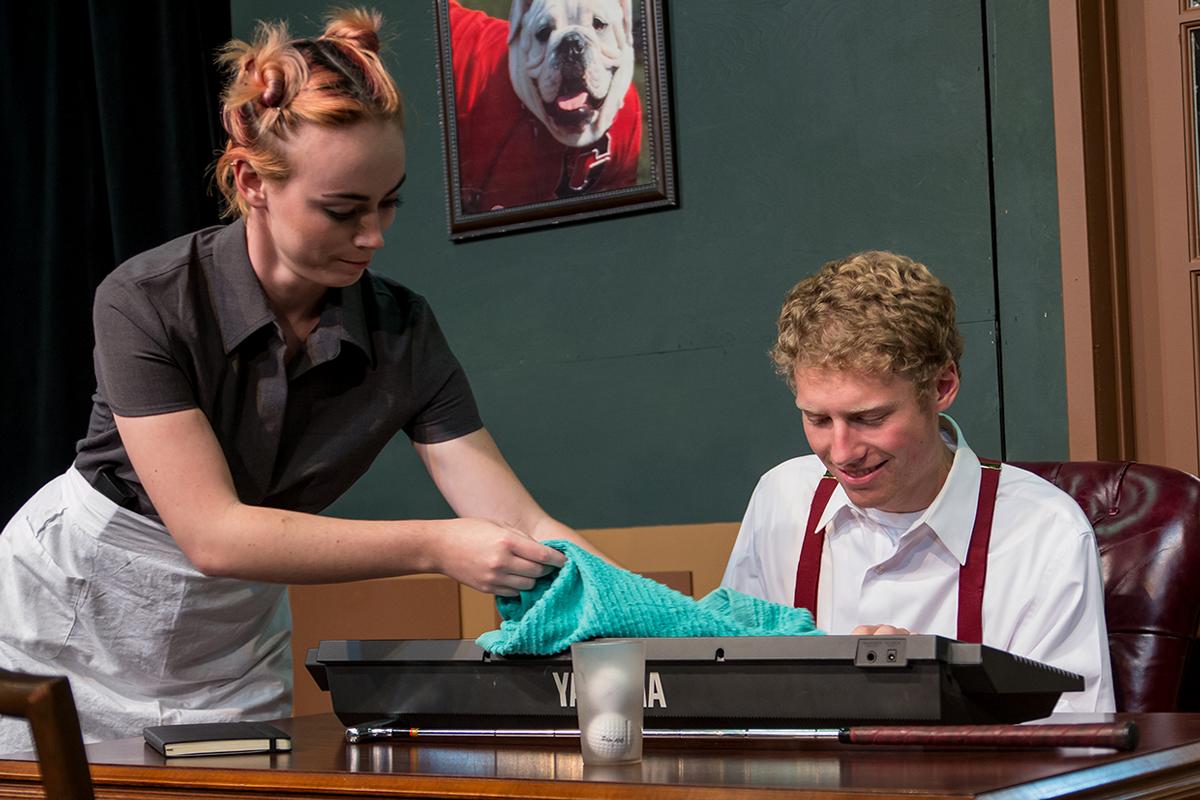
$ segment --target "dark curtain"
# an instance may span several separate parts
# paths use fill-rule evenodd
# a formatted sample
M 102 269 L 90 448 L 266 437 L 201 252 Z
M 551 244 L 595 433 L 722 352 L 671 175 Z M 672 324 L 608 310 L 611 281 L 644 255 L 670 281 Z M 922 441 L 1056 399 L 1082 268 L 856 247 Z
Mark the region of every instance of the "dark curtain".
M 142 250 L 218 220 L 217 200 L 208 190 L 208 168 L 222 142 L 218 112 L 220 76 L 213 60 L 221 45 L 230 38 L 230 10 L 227 2 L 138 2 L 44 0 L 0 3 L 0 116 L 4 123 L 0 160 L 7 183 L 3 192 L 3 280 L 0 340 L 3 413 L 0 417 L 0 526 L 43 482 L 64 470 L 73 460 L 75 442 L 85 433 L 93 391 L 91 301 L 97 283 L 119 263 Z

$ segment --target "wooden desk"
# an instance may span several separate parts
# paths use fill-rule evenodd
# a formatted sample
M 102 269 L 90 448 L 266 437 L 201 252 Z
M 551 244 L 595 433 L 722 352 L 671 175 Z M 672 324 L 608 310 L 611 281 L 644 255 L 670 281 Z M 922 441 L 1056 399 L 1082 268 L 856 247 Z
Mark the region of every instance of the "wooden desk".
M 1055 796 L 1126 797 L 1146 795 L 1180 797 L 1200 794 L 1200 714 L 1120 715 L 1120 719 L 1134 719 L 1141 728 L 1142 744 L 1131 753 L 1081 749 L 984 751 L 902 749 L 807 743 L 790 750 L 732 747 L 683 750 L 657 743 L 647 749 L 642 764 L 608 769 L 584 769 L 577 749 L 570 747 L 485 746 L 384 744 L 348 745 L 342 740 L 343 728 L 332 714 L 302 717 L 277 723 L 293 732 L 295 750 L 289 754 L 164 759 L 135 738 L 87 746 L 98 798 L 328 798 L 332 797 L 533 798 L 819 798 L 843 797 L 1022 798 Z M 35 767 L 31 755 L 0 757 L 0 798 L 36 798 Z

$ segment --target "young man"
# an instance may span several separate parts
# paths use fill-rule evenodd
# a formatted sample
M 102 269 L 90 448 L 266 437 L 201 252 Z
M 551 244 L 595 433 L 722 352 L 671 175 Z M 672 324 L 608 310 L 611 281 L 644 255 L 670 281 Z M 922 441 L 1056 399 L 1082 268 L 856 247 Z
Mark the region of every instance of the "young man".
M 952 293 L 922 265 L 890 252 L 864 252 L 830 264 L 792 288 L 781 311 L 773 359 L 793 390 L 813 455 L 788 460 L 763 475 L 751 499 L 722 584 L 773 601 L 811 608 L 819 628 L 834 634 L 926 633 L 979 642 L 1081 674 L 1085 679 L 1085 691 L 1063 694 L 1057 711 L 1112 711 L 1114 702 L 1097 545 L 1090 524 L 1072 498 L 1026 470 L 979 461 L 946 411 L 957 396 L 962 348 Z

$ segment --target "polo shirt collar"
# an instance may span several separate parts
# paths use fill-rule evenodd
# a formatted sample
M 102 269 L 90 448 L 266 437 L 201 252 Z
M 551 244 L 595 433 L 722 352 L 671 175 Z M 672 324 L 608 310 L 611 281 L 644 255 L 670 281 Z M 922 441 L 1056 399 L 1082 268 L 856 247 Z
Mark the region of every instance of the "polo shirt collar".
M 224 350 L 227 355 L 254 333 L 266 325 L 275 323 L 275 316 L 269 305 L 267 297 L 249 259 L 244 219 L 238 219 L 217 234 L 214 249 L 214 268 L 210 277 L 213 299 Z M 356 346 L 373 362 L 373 351 L 367 325 L 363 294 L 371 284 L 370 274 L 366 273 L 350 288 L 328 290 L 316 334 L 323 329 L 332 332 L 334 340 L 346 341 Z M 318 336 L 323 339 L 331 334 L 323 333 Z
M 954 459 L 947 478 L 935 499 L 913 525 L 914 530 L 922 525 L 928 526 L 960 564 L 965 564 L 973 527 L 981 478 L 979 459 L 968 445 L 957 423 L 945 413 L 939 418 L 939 427 L 943 437 L 954 450 Z M 824 527 L 831 534 L 836 532 L 838 520 L 845 514 L 864 512 L 853 504 L 839 485 L 834 491 L 818 523 L 818 530 Z
M 226 356 L 250 336 L 266 325 L 275 323 L 275 316 L 249 259 L 244 220 L 239 219 L 229 225 L 217 235 L 213 252 L 213 268 L 209 278 L 215 310 Z
M 363 294 L 372 289 L 372 277 L 369 272 L 364 272 L 358 281 L 351 286 L 335 291 L 341 310 L 341 324 L 340 335 L 343 340 L 358 347 L 373 363 L 373 350 L 368 329 Z M 326 302 L 334 302 L 331 296 Z
M 365 273 L 358 282 L 349 287 L 327 290 L 318 325 L 310 335 L 306 344 L 306 349 L 313 363 L 318 365 L 339 355 L 341 342 L 346 342 L 356 347 L 373 363 L 373 350 L 367 326 L 363 297 L 363 293 L 370 286 L 371 278 Z

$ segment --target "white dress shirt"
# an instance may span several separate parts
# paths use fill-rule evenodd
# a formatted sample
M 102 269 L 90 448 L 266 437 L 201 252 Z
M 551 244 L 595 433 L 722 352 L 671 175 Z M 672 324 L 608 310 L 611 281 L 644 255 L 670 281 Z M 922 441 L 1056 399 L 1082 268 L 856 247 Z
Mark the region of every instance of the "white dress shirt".
M 1063 694 L 1055 711 L 1105 712 L 1115 708 L 1098 551 L 1094 531 L 1073 498 L 1029 471 L 1005 464 L 1000 475 L 991 536 L 982 611 L 983 644 L 1084 675 L 1085 690 Z M 956 454 L 948 478 L 930 507 L 910 514 L 892 514 L 854 506 L 839 485 L 834 491 L 817 527 L 826 529 L 818 592 L 817 627 L 831 634 L 848 634 L 858 624 L 891 624 L 916 632 L 956 638 L 959 570 L 966 558 L 978 499 L 981 476 L 980 463 L 951 418 L 942 415 L 943 436 Z M 763 475 L 753 493 L 722 582 L 723 586 L 785 605 L 793 604 L 800 548 L 814 493 L 825 468 L 815 454 L 788 460 Z

